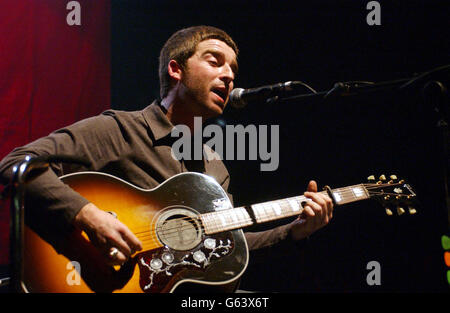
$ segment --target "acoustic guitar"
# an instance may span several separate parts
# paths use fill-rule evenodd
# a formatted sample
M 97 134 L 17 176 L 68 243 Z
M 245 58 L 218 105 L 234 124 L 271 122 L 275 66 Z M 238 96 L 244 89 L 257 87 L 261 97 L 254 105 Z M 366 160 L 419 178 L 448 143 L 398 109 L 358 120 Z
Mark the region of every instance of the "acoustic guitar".
M 154 189 L 148 190 L 142 189 L 112 175 L 95 172 L 80 172 L 61 177 L 62 181 L 101 209 L 111 213 L 127 226 L 142 241 L 143 249 L 133 255 L 123 266 L 113 267 L 105 264 L 104 257 L 90 242 L 86 234 L 75 230 L 66 237 L 59 239 L 64 242 L 63 249 L 57 250 L 28 227 L 25 227 L 24 270 L 22 286 L 26 292 L 110 292 L 151 293 L 172 292 L 179 286 L 187 282 L 212 286 L 232 284 L 244 273 L 248 263 L 248 249 L 242 229 L 256 223 L 263 223 L 301 214 L 305 203 L 310 200 L 303 195 L 241 207 L 233 208 L 227 194 L 212 177 L 197 173 L 183 173 L 172 177 Z M 392 176 L 389 182 L 383 175 L 377 183 L 372 175 L 367 183 L 335 189 L 328 188 L 322 192 L 330 195 L 336 206 L 367 199 L 374 198 L 390 205 L 385 211 L 391 216 L 395 205 L 399 214 L 416 212 L 411 205 L 416 195 L 409 184 Z

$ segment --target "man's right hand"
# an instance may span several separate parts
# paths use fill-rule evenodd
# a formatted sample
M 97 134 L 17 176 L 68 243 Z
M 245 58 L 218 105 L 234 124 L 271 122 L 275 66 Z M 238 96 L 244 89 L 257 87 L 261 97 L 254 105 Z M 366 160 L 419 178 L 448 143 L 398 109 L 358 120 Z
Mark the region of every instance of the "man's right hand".
M 137 251 L 142 250 L 142 244 L 134 234 L 130 231 L 128 227 L 113 216 L 113 215 L 98 208 L 93 203 L 88 203 L 79 211 L 74 220 L 74 225 L 81 230 L 85 231 L 93 245 L 97 247 L 105 257 L 110 265 L 121 265 L 127 261 L 129 257 Z M 119 252 L 111 257 L 110 253 L 115 247 Z

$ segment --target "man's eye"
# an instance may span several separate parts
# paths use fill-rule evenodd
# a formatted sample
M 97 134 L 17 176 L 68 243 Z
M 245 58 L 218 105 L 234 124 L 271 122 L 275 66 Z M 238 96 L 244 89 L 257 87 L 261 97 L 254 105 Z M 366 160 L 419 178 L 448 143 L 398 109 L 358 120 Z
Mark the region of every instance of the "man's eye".
M 208 61 L 211 65 L 215 66 L 218 66 L 218 62 L 215 60 L 210 60 Z

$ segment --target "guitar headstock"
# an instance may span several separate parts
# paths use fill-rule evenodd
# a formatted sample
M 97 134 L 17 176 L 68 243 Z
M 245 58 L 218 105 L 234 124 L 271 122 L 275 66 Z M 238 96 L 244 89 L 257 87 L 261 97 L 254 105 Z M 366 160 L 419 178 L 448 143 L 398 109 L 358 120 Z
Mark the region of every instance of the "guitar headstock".
M 374 175 L 372 175 L 367 178 L 369 183 L 364 185 L 370 197 L 375 199 L 380 202 L 384 207 L 387 215 L 392 216 L 394 209 L 398 215 L 402 215 L 407 212 L 412 215 L 417 213 L 415 206 L 416 202 L 416 194 L 411 186 L 404 180 L 399 180 L 395 175 L 391 175 L 388 180 L 385 175 L 381 175 L 377 182 Z

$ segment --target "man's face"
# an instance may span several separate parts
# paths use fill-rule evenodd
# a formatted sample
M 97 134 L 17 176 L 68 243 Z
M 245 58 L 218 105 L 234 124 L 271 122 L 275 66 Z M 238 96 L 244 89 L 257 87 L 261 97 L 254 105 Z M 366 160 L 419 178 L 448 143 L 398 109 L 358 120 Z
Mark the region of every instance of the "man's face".
M 190 105 L 194 114 L 206 118 L 213 117 L 222 114 L 228 100 L 230 92 L 233 88 L 233 82 L 237 68 L 236 54 L 232 48 L 222 41 L 215 39 L 209 39 L 199 43 L 195 53 L 187 60 L 185 68 L 182 74 L 181 81 L 183 88 L 181 88 L 181 94 L 185 102 Z

